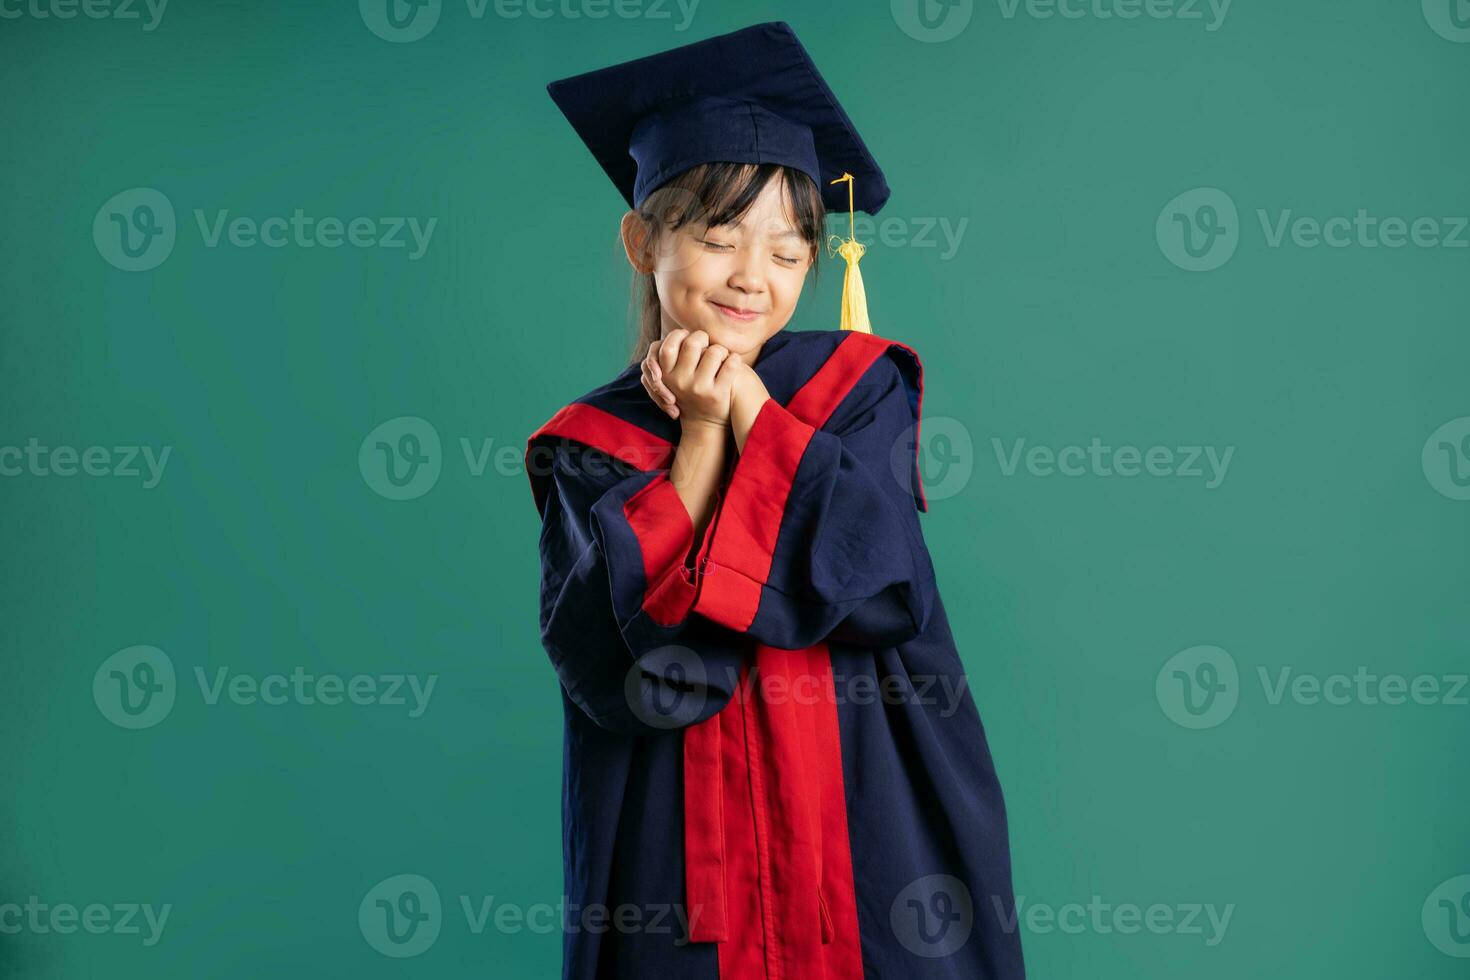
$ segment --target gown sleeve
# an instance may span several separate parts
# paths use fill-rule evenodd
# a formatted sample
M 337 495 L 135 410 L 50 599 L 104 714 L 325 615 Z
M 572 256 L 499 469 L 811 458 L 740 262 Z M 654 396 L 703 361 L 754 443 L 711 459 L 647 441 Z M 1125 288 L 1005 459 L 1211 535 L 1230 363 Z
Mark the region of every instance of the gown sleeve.
M 622 733 L 647 734 L 693 725 L 716 713 L 733 696 L 746 639 L 691 614 L 694 570 L 685 561 L 695 541 L 693 524 L 665 469 L 635 471 L 601 450 L 561 439 L 540 455 L 545 474 L 541 540 L 541 637 L 567 696 L 599 726 Z
M 818 429 L 771 398 L 759 411 L 732 473 L 699 558 L 695 613 L 770 646 L 795 650 L 830 638 L 857 645 L 894 646 L 920 635 L 928 625 L 936 590 L 934 572 L 916 512 L 925 506 L 915 463 L 921 367 L 908 348 L 879 357 Z

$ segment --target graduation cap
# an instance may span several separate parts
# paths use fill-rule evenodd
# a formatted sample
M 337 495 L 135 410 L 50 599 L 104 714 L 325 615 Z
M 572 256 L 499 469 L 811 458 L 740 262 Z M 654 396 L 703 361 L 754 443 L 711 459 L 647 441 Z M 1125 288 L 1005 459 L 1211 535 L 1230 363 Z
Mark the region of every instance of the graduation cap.
M 767 22 L 634 60 L 551 82 L 547 91 L 631 207 L 636 209 L 665 182 L 699 164 L 717 162 L 783 165 L 807 174 L 816 184 L 828 209 L 850 212 L 850 236 L 835 249 L 846 261 L 841 328 L 871 332 L 858 263 L 865 249 L 852 235 L 854 209 L 876 215 L 890 195 L 884 175 L 790 26 L 783 22 Z

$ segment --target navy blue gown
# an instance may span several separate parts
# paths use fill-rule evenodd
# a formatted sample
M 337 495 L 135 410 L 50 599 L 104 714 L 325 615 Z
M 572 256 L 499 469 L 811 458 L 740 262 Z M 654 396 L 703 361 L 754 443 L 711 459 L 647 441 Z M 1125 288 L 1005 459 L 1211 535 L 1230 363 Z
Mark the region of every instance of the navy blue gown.
M 564 918 L 564 978 L 1020 980 L 1025 974 L 1015 913 L 1005 806 L 984 733 L 951 633 L 917 512 L 928 509 L 916 466 L 923 369 L 912 348 L 870 334 L 833 330 L 777 333 L 753 365 L 770 393 L 720 488 L 714 515 L 700 540 L 668 477 L 680 425 L 657 408 L 640 384 L 638 364 L 562 408 L 527 440 L 526 465 L 541 520 L 541 633 L 559 680 L 565 718 L 563 807 L 566 910 Z

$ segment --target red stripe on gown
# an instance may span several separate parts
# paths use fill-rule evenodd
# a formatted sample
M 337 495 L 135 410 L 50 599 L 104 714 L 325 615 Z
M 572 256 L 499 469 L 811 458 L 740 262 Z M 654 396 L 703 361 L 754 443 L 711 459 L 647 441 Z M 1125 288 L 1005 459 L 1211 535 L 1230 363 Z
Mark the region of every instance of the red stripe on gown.
M 717 942 L 721 980 L 824 978 L 828 980 L 861 980 L 863 973 L 846 813 L 834 679 L 826 644 L 797 651 L 755 644 L 754 671 L 744 668 L 734 700 L 714 718 L 685 730 L 686 850 L 698 877 L 690 877 L 691 939 Z M 716 865 L 725 870 L 718 884 L 708 876 Z M 718 812 L 723 818 L 717 827 L 709 819 Z
M 721 980 L 862 980 L 863 972 L 848 828 L 834 677 L 827 645 L 787 650 L 754 644 L 754 677 L 744 668 L 735 697 L 719 714 L 684 731 L 686 888 L 692 941 L 717 943 Z M 852 387 L 892 342 L 853 332 L 790 401 L 785 408 L 812 427 L 821 428 Z M 759 529 L 766 548 L 773 553 L 778 527 Z M 706 552 L 718 526 L 712 523 L 702 552 Z

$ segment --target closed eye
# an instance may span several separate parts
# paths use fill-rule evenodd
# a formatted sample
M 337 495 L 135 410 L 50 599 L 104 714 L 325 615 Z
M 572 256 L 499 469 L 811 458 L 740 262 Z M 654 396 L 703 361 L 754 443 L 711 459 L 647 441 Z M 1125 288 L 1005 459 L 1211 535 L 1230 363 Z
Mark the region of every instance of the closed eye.
M 701 244 L 705 245 L 717 250 L 733 250 L 734 246 L 709 240 L 700 239 Z M 779 261 L 788 266 L 794 266 L 800 263 L 801 259 L 797 258 L 778 255 L 774 257 Z

